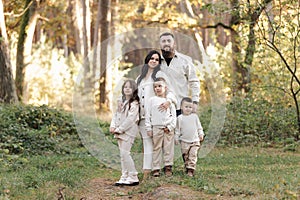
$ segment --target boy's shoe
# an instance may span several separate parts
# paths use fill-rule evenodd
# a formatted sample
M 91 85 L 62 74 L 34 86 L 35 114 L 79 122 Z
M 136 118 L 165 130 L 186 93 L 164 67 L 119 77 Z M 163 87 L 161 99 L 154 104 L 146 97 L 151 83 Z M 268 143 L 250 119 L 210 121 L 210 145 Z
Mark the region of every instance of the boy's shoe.
M 165 175 L 168 177 L 172 176 L 172 166 L 165 166 Z
M 128 186 L 134 186 L 139 185 L 139 180 L 137 176 L 138 175 L 129 175 L 125 182 L 124 181 L 123 185 Z
M 153 175 L 155 177 L 159 177 L 160 175 L 160 170 L 153 170 L 152 176 Z
M 187 175 L 190 177 L 194 177 L 194 169 L 187 169 Z

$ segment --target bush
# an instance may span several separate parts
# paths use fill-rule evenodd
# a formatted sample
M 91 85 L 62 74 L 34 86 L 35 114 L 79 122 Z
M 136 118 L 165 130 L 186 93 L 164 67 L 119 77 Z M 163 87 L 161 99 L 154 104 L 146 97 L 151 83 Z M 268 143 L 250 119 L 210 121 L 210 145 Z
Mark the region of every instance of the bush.
M 242 99 L 238 98 L 234 98 L 227 106 L 227 111 L 224 127 L 221 136 L 221 143 L 228 145 L 250 145 L 263 144 L 274 145 L 281 144 L 285 145 L 286 141 L 295 140 L 297 133 L 296 116 L 294 108 L 281 103 L 276 104 L 276 103 L 261 99 L 256 99 L 246 98 Z
M 33 155 L 51 153 L 69 153 L 74 149 L 81 147 L 81 145 L 71 113 L 66 112 L 45 106 L 15 105 L 10 105 L 0 104 L 0 143 L 1 155 L 0 159 L 4 159 L 8 160 L 19 156 L 28 155 Z

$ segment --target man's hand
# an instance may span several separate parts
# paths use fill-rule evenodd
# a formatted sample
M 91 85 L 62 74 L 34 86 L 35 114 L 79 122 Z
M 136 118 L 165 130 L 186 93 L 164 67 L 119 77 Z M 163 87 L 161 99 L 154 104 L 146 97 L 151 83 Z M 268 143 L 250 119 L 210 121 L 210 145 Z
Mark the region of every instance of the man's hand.
M 179 143 L 179 141 L 177 140 L 175 140 L 175 145 L 178 145 Z
M 197 113 L 198 108 L 198 104 L 197 103 L 193 103 L 193 108 L 192 112 L 195 113 Z

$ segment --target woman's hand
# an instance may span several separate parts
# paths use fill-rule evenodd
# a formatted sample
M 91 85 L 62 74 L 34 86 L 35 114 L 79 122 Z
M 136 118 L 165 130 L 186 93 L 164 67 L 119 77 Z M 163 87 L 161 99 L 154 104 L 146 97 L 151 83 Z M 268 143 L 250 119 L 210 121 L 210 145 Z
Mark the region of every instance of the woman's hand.
M 165 102 L 161 104 L 160 105 L 158 108 L 160 112 L 163 112 L 167 110 L 170 106 L 170 102 L 168 101 Z
M 147 135 L 150 137 L 154 136 L 153 135 L 153 132 L 151 131 L 147 131 Z

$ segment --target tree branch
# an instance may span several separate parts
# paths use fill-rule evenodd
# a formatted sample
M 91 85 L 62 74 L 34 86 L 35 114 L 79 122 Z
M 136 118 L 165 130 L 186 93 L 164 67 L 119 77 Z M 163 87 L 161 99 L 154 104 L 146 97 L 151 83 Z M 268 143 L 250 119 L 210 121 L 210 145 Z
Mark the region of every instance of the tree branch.
M 23 16 L 25 12 L 29 9 L 33 2 L 32 0 L 28 5 L 22 12 L 18 14 L 14 14 L 13 12 L 8 13 L 4 13 L 5 16 L 10 16 L 17 17 L 17 18 L 22 16 L 22 14 Z

